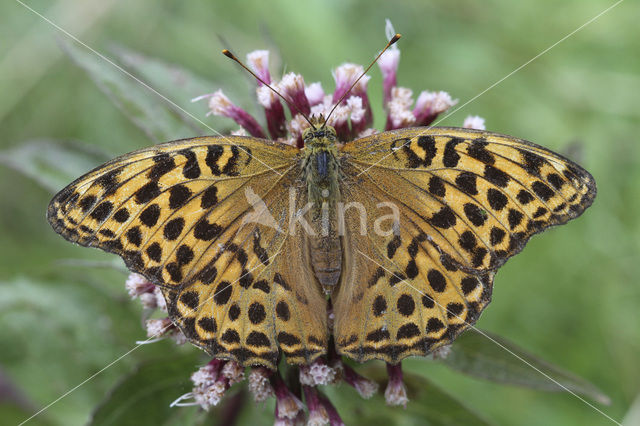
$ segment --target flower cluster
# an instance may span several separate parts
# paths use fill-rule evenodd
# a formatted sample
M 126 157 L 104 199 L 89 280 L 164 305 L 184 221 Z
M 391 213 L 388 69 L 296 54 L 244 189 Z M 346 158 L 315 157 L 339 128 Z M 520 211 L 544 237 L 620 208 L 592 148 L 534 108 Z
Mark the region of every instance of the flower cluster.
M 335 106 L 335 111 L 329 117 L 328 124 L 334 127 L 340 140 L 344 143 L 360 137 L 377 133 L 373 126 L 373 114 L 367 91 L 369 76 L 362 76 L 364 69 L 361 65 L 347 63 L 339 66 L 332 73 L 335 84 L 333 92 L 326 93 L 320 82 L 306 83 L 301 75 L 291 72 L 274 82 L 269 71 L 269 51 L 259 50 L 247 55 L 248 67 L 266 83 L 275 88 L 287 101 L 286 106 L 270 88 L 258 81 L 255 93 L 264 113 L 264 126 L 251 114 L 235 104 L 220 90 L 194 99 L 208 101 L 209 114 L 227 117 L 235 121 L 241 128 L 232 134 L 244 134 L 259 138 L 268 138 L 302 148 L 302 133 L 309 125 L 305 117 L 322 114 L 325 118 Z M 297 424 L 306 420 L 309 425 L 342 424 L 339 413 L 318 387 L 346 383 L 366 400 L 378 392 L 378 383 L 361 376 L 330 347 L 329 355 L 306 366 L 287 368 L 297 374 L 297 386 L 289 387 L 280 372 L 257 366 L 246 370 L 233 361 L 214 359 L 192 375 L 193 390 L 177 399 L 172 406 L 198 405 L 207 410 L 220 403 L 226 391 L 236 383 L 246 380 L 255 401 L 261 403 L 272 397 L 276 399 L 275 425 Z M 377 63 L 383 75 L 384 108 L 386 113 L 385 130 L 417 126 L 428 126 L 457 103 L 446 91 L 421 91 L 415 100 L 411 90 L 397 85 L 397 74 L 401 51 L 394 45 L 381 55 Z M 127 288 L 131 296 L 139 299 L 145 308 L 166 312 L 164 299 L 156 287 L 137 274 L 132 274 L 127 281 Z M 406 407 L 408 399 L 400 364 L 393 365 L 387 364 L 388 383 L 384 394 L 387 404 Z M 166 317 L 146 320 L 149 339 L 170 337 L 180 344 L 186 340 L 174 324 Z M 468 116 L 462 127 L 484 129 L 484 120 L 477 116 Z M 434 359 L 447 357 L 449 347 L 442 347 L 433 354 Z M 393 29 L 387 21 L 387 38 L 394 34 Z M 349 91 L 340 104 L 335 104 Z M 359 77 L 357 84 L 350 88 Z
M 257 100 L 264 110 L 266 129 L 249 113 L 232 102 L 221 90 L 195 98 L 191 101 L 208 100 L 208 113 L 233 119 L 247 135 L 259 138 L 268 138 L 302 148 L 302 133 L 309 125 L 305 117 L 322 114 L 325 118 L 335 106 L 327 124 L 335 128 L 340 141 L 347 142 L 357 138 L 377 133 L 373 126 L 373 114 L 367 91 L 369 76 L 363 76 L 364 66 L 350 63 L 342 64 L 332 71 L 335 87 L 332 93 L 326 93 L 320 82 L 306 84 L 302 75 L 291 72 L 286 74 L 278 81 L 273 80 L 268 68 L 269 52 L 265 50 L 258 50 L 247 55 L 247 62 L 250 69 L 264 81 L 280 93 L 286 100 L 290 115 L 288 120 L 281 99 L 268 87 L 258 81 L 256 91 Z M 384 131 L 408 127 L 431 125 L 437 117 L 458 103 L 445 91 L 421 91 L 414 102 L 413 91 L 397 85 L 397 74 L 401 51 L 393 45 L 383 53 L 377 62 L 383 76 L 384 107 L 387 114 Z M 462 127 L 484 129 L 484 120 L 477 116 L 468 116 Z M 387 38 L 393 36 L 393 28 L 387 22 Z M 351 87 L 349 93 L 337 107 L 336 104 Z M 352 89 L 351 85 L 362 76 Z

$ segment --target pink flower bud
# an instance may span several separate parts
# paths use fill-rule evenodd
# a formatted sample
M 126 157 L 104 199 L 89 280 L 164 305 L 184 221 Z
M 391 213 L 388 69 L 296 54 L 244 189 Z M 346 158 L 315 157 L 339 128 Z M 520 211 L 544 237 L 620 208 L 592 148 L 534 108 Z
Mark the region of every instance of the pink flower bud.
M 147 336 L 154 339 L 165 335 L 169 333 L 169 332 L 176 327 L 168 317 L 167 318 L 157 319 L 151 319 L 147 320 L 145 324 L 146 326 Z
M 381 71 L 383 78 L 383 92 L 384 96 L 383 99 L 384 105 L 387 105 L 391 99 L 391 91 L 397 84 L 397 73 L 400 57 L 400 50 L 394 45 L 382 54 L 377 64 Z
M 269 50 L 256 50 L 246 55 L 248 65 L 250 69 L 264 81 L 268 84 L 272 83 L 268 67 L 269 61 Z M 259 86 L 263 84 L 258 81 Z
M 291 113 L 293 115 L 300 113 L 308 116 L 310 113 L 310 104 L 305 93 L 305 86 L 303 77 L 301 75 L 293 73 L 285 74 L 282 79 L 278 84 L 278 88 L 285 98 L 287 98 L 292 105 L 288 105 Z
M 222 376 L 224 376 L 228 381 L 229 385 L 234 385 L 232 384 L 238 383 L 244 380 L 244 368 L 234 361 L 228 361 L 224 366 L 221 371 Z
M 157 298 L 155 292 L 150 292 L 152 293 L 144 293 L 139 296 L 141 304 L 142 304 L 143 308 L 148 309 L 154 309 L 158 307 L 157 300 Z
M 333 96 L 333 103 L 336 103 L 347 91 L 356 80 L 364 72 L 364 68 L 360 65 L 348 63 L 345 63 L 336 68 L 332 73 L 336 84 L 336 87 Z M 368 81 L 370 80 L 370 76 L 364 75 L 352 89 L 352 94 L 357 95 L 361 95 L 362 93 L 366 93 Z
M 141 275 L 136 273 L 130 273 L 125 283 L 126 288 L 128 293 L 132 299 L 139 297 L 145 294 L 152 293 L 154 292 L 156 286 L 149 281 Z
M 441 360 L 446 359 L 449 355 L 451 351 L 451 345 L 445 345 L 434 349 L 431 353 L 432 359 L 437 360 Z
M 322 359 L 318 359 L 310 365 L 302 366 L 300 368 L 300 383 L 308 386 L 327 385 L 333 383 L 336 378 L 336 370 L 327 365 Z
M 353 369 L 347 365 L 343 363 L 343 378 L 345 382 L 354 387 L 361 397 L 368 399 L 372 397 L 377 392 L 379 387 L 377 383 L 364 377 L 360 375 Z
M 403 382 L 403 376 L 400 363 L 394 365 L 387 363 L 387 370 L 389 377 L 389 381 L 385 393 L 385 399 L 387 404 L 391 406 L 395 406 L 402 405 L 405 409 L 408 399 L 405 386 Z
M 315 82 L 308 85 L 305 89 L 305 94 L 309 102 L 310 106 L 314 106 L 323 102 L 325 94 L 320 82 Z
M 286 119 L 283 107 L 278 96 L 269 88 L 263 85 L 258 87 L 256 92 L 259 103 L 264 107 L 267 126 L 272 139 L 275 140 L 286 135 Z
M 201 406 L 204 410 L 208 411 L 211 407 L 219 404 L 228 388 L 228 384 L 222 381 L 217 381 L 210 386 L 202 387 L 197 387 L 191 392 L 196 403 Z
M 211 385 L 216 381 L 217 381 L 222 369 L 226 363 L 226 361 L 217 359 L 212 359 L 208 364 L 200 368 L 195 372 L 191 375 L 191 380 L 195 386 L 207 386 Z
M 302 387 L 306 403 L 309 413 L 307 424 L 307 426 L 317 426 L 328 425 L 330 421 L 329 416 L 326 409 L 320 400 L 318 393 L 314 387 L 303 385 Z
M 318 394 L 318 398 L 322 404 L 328 415 L 329 419 L 329 424 L 332 426 L 344 426 L 344 423 L 336 409 L 333 405 L 327 398 L 320 394 Z
M 264 402 L 270 397 L 274 396 L 274 391 L 269 381 L 269 379 L 274 372 L 262 367 L 253 367 L 249 375 L 248 382 L 248 389 L 253 395 L 255 402 Z
M 276 373 L 271 376 L 271 383 L 273 387 L 276 398 L 276 417 L 288 419 L 295 419 L 302 410 L 304 406 L 298 397 L 295 396 L 288 388 L 278 373 Z
M 164 312 L 168 312 L 165 298 L 164 297 L 160 288 L 156 287 L 154 291 L 154 293 L 156 301 L 156 305 L 157 309 Z
M 198 101 L 202 99 L 209 98 L 209 103 L 208 105 L 210 110 L 207 115 L 213 114 L 214 115 L 227 117 L 232 119 L 241 126 L 246 129 L 251 136 L 259 138 L 266 138 L 263 130 L 257 121 L 248 113 L 241 108 L 232 103 L 226 95 L 220 89 L 212 94 L 202 96 L 192 99 L 192 102 Z
M 413 113 L 409 110 L 413 102 L 411 89 L 400 87 L 394 87 L 391 92 L 391 100 L 387 103 L 388 117 L 385 129 L 390 130 L 412 126 L 415 122 L 416 119 Z
M 458 100 L 453 100 L 449 94 L 443 91 L 435 92 L 422 91 L 418 97 L 413 113 L 416 125 L 421 126 L 425 126 L 431 124 L 438 115 L 457 104 Z

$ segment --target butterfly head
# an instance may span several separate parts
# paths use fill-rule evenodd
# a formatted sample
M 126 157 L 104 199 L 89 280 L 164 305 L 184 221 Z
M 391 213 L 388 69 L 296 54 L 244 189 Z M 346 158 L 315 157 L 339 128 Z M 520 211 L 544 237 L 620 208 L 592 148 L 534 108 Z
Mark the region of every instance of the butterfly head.
M 310 117 L 310 122 L 313 126 L 306 129 L 302 135 L 305 146 L 330 145 L 334 145 L 337 141 L 337 135 L 335 129 L 332 127 L 327 125 L 324 116 L 321 114 L 317 116 L 314 115 Z

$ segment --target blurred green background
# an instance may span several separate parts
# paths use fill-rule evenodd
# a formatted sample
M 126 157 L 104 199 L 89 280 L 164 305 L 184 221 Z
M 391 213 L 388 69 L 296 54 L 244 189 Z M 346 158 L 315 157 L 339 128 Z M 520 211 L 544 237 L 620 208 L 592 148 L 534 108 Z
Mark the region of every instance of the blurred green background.
M 638 1 L 627 0 L 441 123 L 458 127 L 469 113 L 485 117 L 487 129 L 524 138 L 572 156 L 594 175 L 599 186 L 595 204 L 578 220 L 533 239 L 522 254 L 510 261 L 496 276 L 493 302 L 477 325 L 509 339 L 527 350 L 591 381 L 612 398 L 611 406 L 597 406 L 620 422 L 640 393 L 640 140 L 640 41 Z M 16 422 L 45 405 L 128 351 L 143 335 L 140 304 L 129 301 L 123 286 L 125 276 L 108 267 L 114 256 L 69 245 L 52 231 L 45 220 L 46 205 L 53 194 L 51 184 L 40 184 L 14 170 L 26 167 L 19 158 L 8 158 L 6 153 L 36 139 L 72 140 L 97 149 L 106 158 L 154 143 L 151 139 L 130 122 L 62 50 L 59 40 L 70 41 L 65 35 L 15 1 L 0 3 L 0 148 L 11 167 L 0 166 L 0 398 L 1 416 Z M 473 0 L 380 2 L 367 0 L 206 2 L 89 0 L 85 1 L 28 1 L 30 6 L 100 52 L 112 57 L 114 43 L 186 68 L 213 83 L 208 92 L 221 87 L 240 104 L 252 109 L 252 82 L 218 51 L 229 46 L 241 57 L 258 47 L 272 50 L 272 76 L 284 70 L 302 72 L 307 82 L 320 81 L 328 92 L 334 87 L 330 70 L 343 62 L 367 63 L 384 44 L 384 18 L 389 18 L 402 36 L 399 84 L 415 90 L 447 90 L 461 105 L 614 3 L 600 0 L 538 1 Z M 419 371 L 495 424 L 611 424 L 610 421 L 571 395 L 509 387 L 462 376 L 433 361 L 412 360 L 405 363 L 406 370 Z M 139 363 L 172 354 L 194 354 L 198 351 L 164 342 L 137 349 L 33 420 L 32 424 L 83 424 L 108 391 Z M 204 117 L 205 107 L 188 103 L 197 93 L 154 87 L 221 132 L 236 126 L 224 121 Z M 369 87 L 379 128 L 383 125 L 380 72 L 374 67 Z M 171 396 L 189 391 L 186 381 Z M 106 262 L 81 266 L 76 260 Z M 266 425 L 271 417 L 270 409 L 263 412 Z M 165 101 L 150 94 L 152 100 L 160 105 Z

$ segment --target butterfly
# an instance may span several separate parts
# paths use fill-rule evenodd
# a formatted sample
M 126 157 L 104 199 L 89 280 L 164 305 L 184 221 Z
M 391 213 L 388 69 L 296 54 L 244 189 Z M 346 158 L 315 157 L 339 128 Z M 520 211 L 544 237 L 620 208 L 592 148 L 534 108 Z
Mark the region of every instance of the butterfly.
M 417 127 L 384 132 L 343 143 L 337 140 L 335 130 L 317 116 L 304 134 L 305 145 L 301 149 L 277 142 L 244 136 L 192 138 L 165 143 L 123 155 L 87 173 L 56 194 L 46 213 L 54 230 L 73 243 L 98 248 L 121 256 L 130 270 L 141 274 L 162 289 L 171 318 L 191 342 L 215 357 L 234 360 L 243 365 L 263 365 L 274 369 L 283 355 L 289 364 L 309 364 L 331 350 L 360 362 L 377 358 L 395 364 L 407 356 L 427 355 L 474 324 L 491 299 L 494 274 L 509 258 L 521 251 L 532 235 L 580 216 L 596 196 L 595 180 L 586 170 L 561 155 L 533 143 L 505 135 L 465 128 Z

